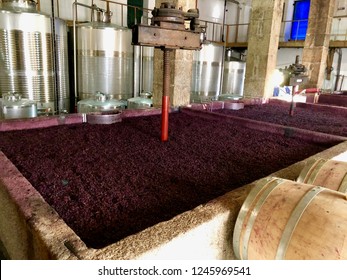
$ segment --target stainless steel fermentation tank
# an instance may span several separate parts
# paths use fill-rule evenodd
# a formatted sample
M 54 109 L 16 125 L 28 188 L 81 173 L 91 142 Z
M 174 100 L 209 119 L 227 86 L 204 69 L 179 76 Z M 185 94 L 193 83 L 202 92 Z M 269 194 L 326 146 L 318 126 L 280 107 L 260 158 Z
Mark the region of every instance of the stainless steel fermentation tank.
M 212 99 L 217 98 L 220 91 L 220 85 L 222 64 L 223 54 L 223 47 L 212 44 L 203 44 L 201 51 L 194 51 L 193 58 L 192 90 L 192 99 L 197 98 L 206 99 L 210 98 Z
M 69 87 L 67 61 L 67 30 L 65 22 L 59 19 L 53 19 L 49 16 L 36 11 L 36 2 L 23 0 L 21 1 L 6 1 L 2 0 L 0 11 L 0 96 L 9 92 L 16 92 L 20 94 L 25 98 L 36 101 L 39 112 L 56 112 L 59 103 L 59 110 L 68 111 L 69 107 Z M 53 22 L 56 33 L 56 39 L 57 43 L 54 52 L 53 37 Z
M 194 52 L 193 61 L 192 90 L 191 97 L 192 101 L 216 100 L 220 94 L 229 94 L 237 96 L 243 96 L 243 90 L 245 70 L 245 62 L 237 58 L 228 56 L 228 50 L 224 56 L 224 47 L 216 44 L 204 44 L 201 50 Z
M 96 92 L 103 92 L 112 99 L 125 100 L 138 96 L 143 92 L 152 92 L 153 88 L 153 69 L 154 47 L 132 46 L 132 30 L 122 26 L 116 25 L 111 23 L 112 12 L 98 8 L 96 5 L 88 6 L 81 4 L 77 4 L 91 9 L 91 14 L 92 22 L 84 24 L 77 24 L 75 41 L 76 47 L 76 60 L 77 70 L 75 74 L 75 82 L 77 85 L 77 90 L 75 94 L 78 100 L 88 99 L 93 97 Z M 97 15 L 95 18 L 95 11 Z
M 98 91 L 102 92 L 114 99 L 121 99 L 126 100 L 133 96 L 134 88 L 134 49 L 131 44 L 132 38 L 132 30 L 114 24 L 101 22 L 92 22 L 90 23 L 77 25 L 77 62 L 78 96 L 79 100 L 92 98 Z
M 229 95 L 237 97 L 243 97 L 244 81 L 245 77 L 246 65 L 245 61 L 243 61 L 243 56 L 239 53 L 229 49 L 225 51 L 224 65 L 222 95 Z

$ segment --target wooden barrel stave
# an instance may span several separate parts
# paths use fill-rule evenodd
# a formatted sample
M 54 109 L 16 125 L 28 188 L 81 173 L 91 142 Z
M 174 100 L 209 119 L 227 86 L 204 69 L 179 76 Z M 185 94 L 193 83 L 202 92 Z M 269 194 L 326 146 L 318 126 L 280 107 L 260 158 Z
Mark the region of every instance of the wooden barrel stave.
M 334 190 L 346 193 L 347 191 L 347 162 L 338 161 L 334 160 L 328 160 L 319 158 L 310 160 L 309 160 L 301 172 L 297 179 L 298 182 L 321 186 Z

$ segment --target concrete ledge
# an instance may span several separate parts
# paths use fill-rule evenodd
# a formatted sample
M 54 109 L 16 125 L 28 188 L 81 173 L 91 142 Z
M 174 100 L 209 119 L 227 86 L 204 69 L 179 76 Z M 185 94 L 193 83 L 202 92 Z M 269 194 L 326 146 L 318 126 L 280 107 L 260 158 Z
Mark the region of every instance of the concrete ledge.
M 319 112 L 317 111 L 330 113 L 332 114 L 336 114 L 347 117 L 347 107 L 345 107 L 330 105 L 326 104 L 310 103 L 297 102 L 296 101 L 295 106 L 299 108 L 303 108 L 310 109 L 308 110 Z M 289 106 L 289 102 L 287 101 L 276 99 L 271 99 L 270 98 L 269 103 L 276 104 L 284 104 Z
M 342 141 L 347 141 L 347 137 L 340 136 L 334 135 L 302 129 L 294 127 L 285 126 L 271 123 L 248 119 L 235 116 L 205 111 L 191 109 L 189 108 L 182 108 L 181 111 L 191 115 L 195 115 L 207 119 L 212 119 L 219 120 L 227 122 L 232 123 L 256 130 L 269 132 L 288 137 L 297 138 L 307 141 L 315 143 L 329 143 L 336 144 Z
M 26 119 L 16 119 L 4 120 L 0 120 L 0 131 L 6 131 L 17 130 L 37 128 L 43 128 L 47 127 L 67 124 L 82 123 L 83 121 L 83 114 L 70 114 L 68 115 L 63 115 L 53 116 L 41 117 Z
M 320 104 L 324 104 L 338 106 L 347 107 L 347 97 L 346 95 L 338 94 L 320 94 L 318 99 L 318 103 Z
M 81 113 L 74 114 L 63 115 L 51 116 L 45 116 L 34 118 L 20 119 L 0 120 L 0 131 L 10 131 L 15 130 L 30 129 L 43 128 L 60 125 L 69 124 L 76 124 L 85 122 L 85 114 Z M 140 109 L 142 110 L 134 109 L 127 109 L 122 112 L 122 117 L 124 118 L 131 117 L 146 116 L 160 114 L 162 109 L 156 108 L 152 108 L 150 109 Z

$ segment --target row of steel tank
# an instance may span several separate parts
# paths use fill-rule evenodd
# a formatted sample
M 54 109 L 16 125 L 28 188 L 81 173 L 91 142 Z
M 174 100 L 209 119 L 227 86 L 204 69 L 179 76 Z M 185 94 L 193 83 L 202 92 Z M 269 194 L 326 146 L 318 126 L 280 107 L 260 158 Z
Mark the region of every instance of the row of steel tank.
M 101 92 L 113 99 L 126 100 L 138 96 L 142 92 L 153 92 L 153 66 L 154 48 L 132 46 L 132 33 L 131 29 L 118 26 L 109 22 L 99 21 L 76 25 L 77 88 L 75 92 L 71 91 L 73 80 L 68 61 L 72 60 L 70 48 L 73 48 L 70 40 L 68 44 L 68 33 L 72 31 L 63 20 L 38 12 L 36 8 L 36 2 L 32 0 L 2 0 L 0 10 L 0 96 L 7 94 L 19 94 L 25 99 L 36 101 L 39 114 L 69 112 L 75 108 L 74 100 L 89 99 L 97 92 Z M 220 94 L 219 82 L 221 78 L 215 73 L 221 73 L 221 66 L 224 70 L 222 93 L 234 93 L 242 96 L 242 90 L 236 88 L 243 86 L 243 78 L 239 70 L 244 74 L 244 63 L 233 61 L 234 67 L 239 67 L 236 72 L 230 71 L 230 61 L 220 54 L 225 50 L 222 46 L 204 45 L 201 51 L 194 53 L 192 88 L 192 96 L 215 96 Z M 230 80 L 238 80 L 230 84 Z M 216 66 L 219 71 L 214 71 Z

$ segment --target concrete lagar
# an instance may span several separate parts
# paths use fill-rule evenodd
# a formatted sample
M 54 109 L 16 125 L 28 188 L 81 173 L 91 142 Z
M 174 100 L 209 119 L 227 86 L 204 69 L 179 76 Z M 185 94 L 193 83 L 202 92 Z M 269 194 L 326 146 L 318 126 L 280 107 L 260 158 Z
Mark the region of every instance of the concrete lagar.
M 188 259 L 235 259 L 232 239 L 235 223 L 240 209 L 248 194 L 255 185 L 257 181 L 237 189 L 164 222 L 155 225 L 101 249 L 89 249 L 81 240 L 66 224 L 52 208 L 8 159 L 4 154 L 0 152 L 0 238 L 4 248 L 5 257 L 12 259 L 60 259 L 64 260 L 83 259 Z M 347 153 L 347 142 L 344 142 L 311 157 L 269 175 L 291 180 L 296 180 L 308 160 L 312 158 L 330 159 Z M 129 116 L 137 113 L 129 112 Z
M 4 155 L 0 153 L 1 171 L 0 176 L 1 180 L 0 197 L 1 201 L 0 214 L 0 236 L 8 255 L 12 259 L 148 259 L 235 259 L 232 247 L 232 235 L 236 219 L 243 202 L 256 182 L 250 184 L 222 196 L 192 210 L 181 214 L 170 220 L 156 225 L 113 244 L 101 249 L 89 249 L 42 198 L 30 184 Z M 286 179 L 295 180 L 306 163 L 306 159 L 270 175 Z M 347 141 L 333 147 L 313 156 L 328 159 L 335 157 L 347 151 Z

